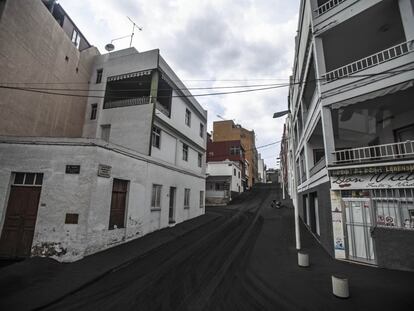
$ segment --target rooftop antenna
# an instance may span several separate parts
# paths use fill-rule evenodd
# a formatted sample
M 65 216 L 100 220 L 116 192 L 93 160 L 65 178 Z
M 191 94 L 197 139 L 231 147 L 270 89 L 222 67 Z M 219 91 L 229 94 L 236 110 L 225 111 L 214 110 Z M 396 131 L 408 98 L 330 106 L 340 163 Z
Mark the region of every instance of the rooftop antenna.
M 130 43 L 130 47 L 132 46 L 132 42 L 134 34 L 135 28 L 137 28 L 140 32 L 141 30 L 142 32 L 143 28 L 137 25 L 131 18 L 127 16 L 127 17 L 132 24 L 133 24 L 131 36 Z
M 127 17 L 132 24 L 133 24 L 132 33 L 129 35 L 124 36 L 116 38 L 111 40 L 111 42 L 105 45 L 105 50 L 107 50 L 109 52 L 113 51 L 115 48 L 114 44 L 112 43 L 115 41 L 129 37 L 130 37 L 130 43 L 129 47 L 133 46 L 132 45 L 133 38 L 135 33 L 135 28 L 136 28 L 140 31 L 144 30 L 143 29 L 143 28 L 137 25 L 131 18 L 127 16 Z

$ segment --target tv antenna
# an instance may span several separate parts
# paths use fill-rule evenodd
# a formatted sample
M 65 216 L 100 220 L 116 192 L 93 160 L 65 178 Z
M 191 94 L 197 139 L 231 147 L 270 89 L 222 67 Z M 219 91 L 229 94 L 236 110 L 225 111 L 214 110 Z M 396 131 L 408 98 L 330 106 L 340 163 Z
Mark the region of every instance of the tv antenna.
M 112 43 L 115 41 L 129 37 L 130 37 L 130 43 L 129 47 L 133 46 L 132 45 L 133 38 L 135 34 L 135 29 L 137 29 L 142 32 L 143 28 L 137 25 L 131 18 L 127 16 L 128 20 L 132 23 L 132 31 L 130 35 L 128 35 L 116 38 L 111 40 L 111 42 L 105 45 L 105 49 L 109 52 L 113 51 L 115 48 L 114 44 Z

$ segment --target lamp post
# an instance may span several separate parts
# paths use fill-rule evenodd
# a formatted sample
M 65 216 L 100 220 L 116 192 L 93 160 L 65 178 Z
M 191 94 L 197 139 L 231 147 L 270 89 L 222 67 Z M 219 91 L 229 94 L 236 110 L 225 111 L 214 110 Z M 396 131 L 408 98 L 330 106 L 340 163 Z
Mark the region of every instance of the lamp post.
M 299 212 L 298 210 L 296 194 L 296 190 L 294 190 L 293 195 L 294 208 L 295 228 L 296 247 L 297 251 L 301 249 L 300 234 Z M 285 111 L 276 112 L 273 114 L 273 118 L 278 118 L 283 116 L 286 115 L 290 116 L 291 111 L 289 110 L 283 110 Z M 294 175 L 294 180 L 292 189 L 295 189 L 296 181 L 296 173 L 292 175 Z M 284 186 L 284 179 L 282 182 L 283 188 Z M 295 171 L 295 167 L 293 164 L 294 169 Z

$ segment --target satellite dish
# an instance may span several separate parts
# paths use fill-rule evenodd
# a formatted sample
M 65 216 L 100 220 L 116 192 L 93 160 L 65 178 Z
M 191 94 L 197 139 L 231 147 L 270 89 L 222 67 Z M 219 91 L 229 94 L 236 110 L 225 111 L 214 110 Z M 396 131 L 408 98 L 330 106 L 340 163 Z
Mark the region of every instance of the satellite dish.
M 115 48 L 115 46 L 111 43 L 107 43 L 109 44 L 105 45 L 105 50 L 107 50 L 109 52 L 113 51 Z

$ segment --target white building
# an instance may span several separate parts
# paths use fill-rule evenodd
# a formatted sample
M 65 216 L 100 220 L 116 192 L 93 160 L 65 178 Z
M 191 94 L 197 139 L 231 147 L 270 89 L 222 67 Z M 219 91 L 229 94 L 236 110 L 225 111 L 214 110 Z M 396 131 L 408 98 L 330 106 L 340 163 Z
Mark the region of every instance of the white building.
M 82 138 L 0 137 L 0 202 L 1 228 L 0 255 L 10 257 L 31 256 L 50 256 L 62 261 L 73 261 L 98 251 L 142 236 L 148 233 L 204 214 L 206 126 L 207 113 L 191 95 L 156 50 L 139 53 L 133 48 L 96 56 L 89 88 L 89 95 Z M 15 233 L 14 218 L 16 214 L 28 224 L 22 232 Z
M 258 157 L 258 182 L 262 183 L 266 183 L 267 182 L 266 177 L 267 176 L 266 171 L 266 166 L 263 159 L 262 160 L 261 155 L 259 152 Z
M 289 191 L 302 219 L 329 253 L 336 258 L 364 262 L 380 266 L 401 269 L 414 269 L 414 202 L 414 125 L 413 121 L 414 77 L 414 30 L 413 1 L 407 0 L 301 0 L 294 65 L 289 96 L 289 114 L 287 122 L 289 149 L 284 167 L 288 166 Z
M 207 163 L 206 200 L 206 204 L 211 205 L 225 205 L 236 196 L 243 192 L 242 181 L 242 174 L 240 164 L 234 161 L 225 160 L 223 161 L 213 161 Z

